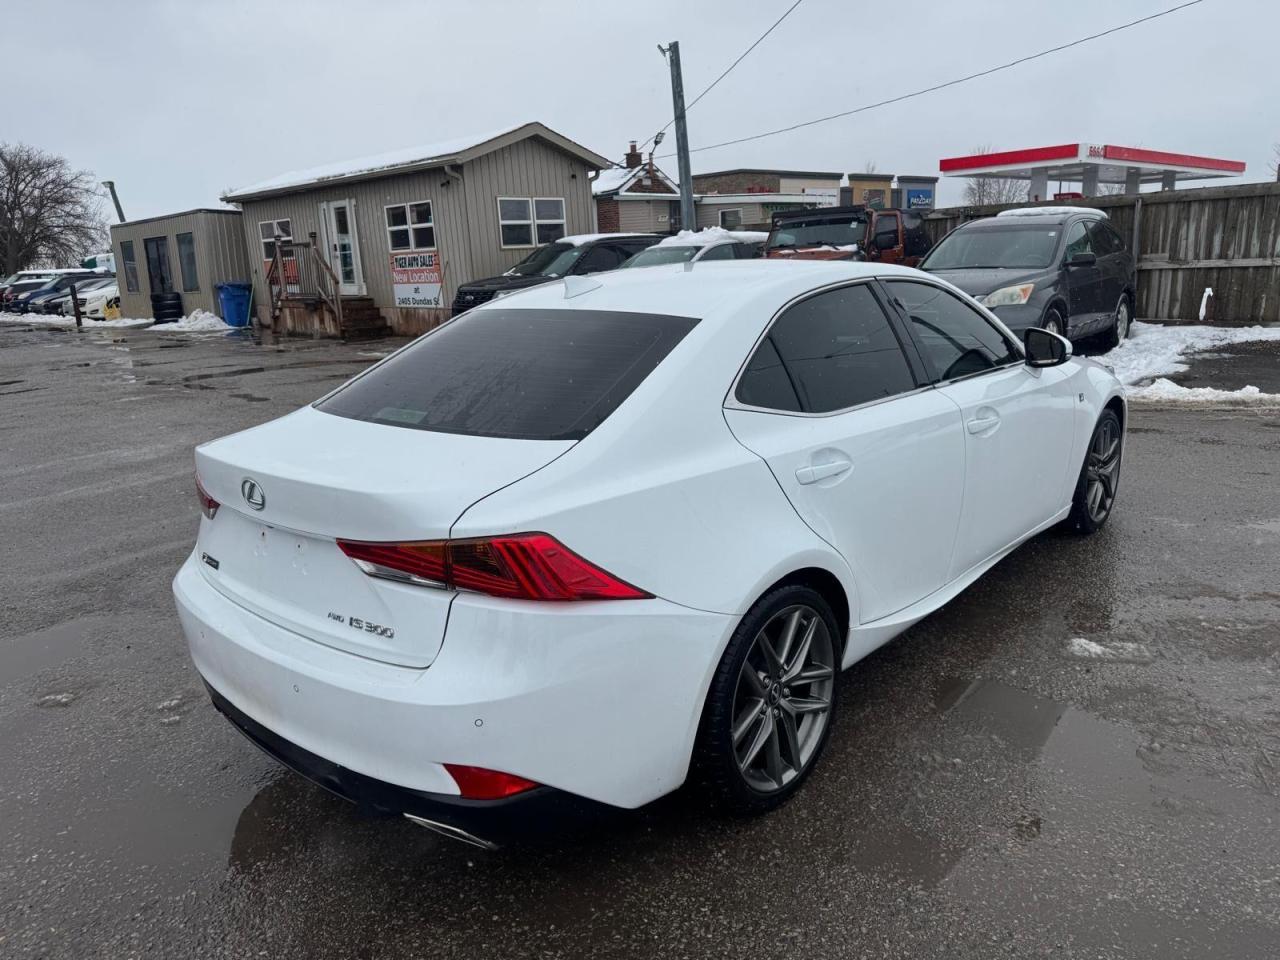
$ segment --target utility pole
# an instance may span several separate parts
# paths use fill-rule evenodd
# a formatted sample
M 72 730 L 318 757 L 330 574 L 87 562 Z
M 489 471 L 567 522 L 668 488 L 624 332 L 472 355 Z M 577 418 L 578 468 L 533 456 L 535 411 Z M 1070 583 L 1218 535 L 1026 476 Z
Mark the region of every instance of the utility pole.
M 120 223 L 125 223 L 126 221 L 121 205 L 116 192 L 114 181 L 109 180 L 100 182 L 109 192 L 114 205 Z
M 673 41 L 665 49 L 659 44 L 659 50 L 667 57 L 670 67 L 676 137 L 680 194 L 681 228 L 687 230 L 697 230 L 690 165 L 683 86 L 678 42 Z

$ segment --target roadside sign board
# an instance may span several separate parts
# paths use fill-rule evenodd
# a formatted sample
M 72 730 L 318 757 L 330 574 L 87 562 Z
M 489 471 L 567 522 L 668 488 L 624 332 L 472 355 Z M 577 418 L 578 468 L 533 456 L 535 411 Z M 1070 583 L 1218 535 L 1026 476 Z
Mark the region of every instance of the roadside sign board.
M 438 308 L 442 306 L 442 280 L 438 253 L 434 251 L 408 253 L 392 253 L 390 257 L 395 306 L 413 308 Z

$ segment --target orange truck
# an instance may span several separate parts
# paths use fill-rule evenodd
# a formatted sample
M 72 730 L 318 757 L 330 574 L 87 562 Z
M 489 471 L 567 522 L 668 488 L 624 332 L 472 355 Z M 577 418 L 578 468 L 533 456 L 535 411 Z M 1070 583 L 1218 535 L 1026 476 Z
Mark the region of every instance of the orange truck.
M 782 212 L 773 215 L 769 234 L 765 244 L 764 256 L 771 259 L 856 260 L 915 266 L 932 246 L 920 211 L 908 209 L 875 209 L 857 205 Z

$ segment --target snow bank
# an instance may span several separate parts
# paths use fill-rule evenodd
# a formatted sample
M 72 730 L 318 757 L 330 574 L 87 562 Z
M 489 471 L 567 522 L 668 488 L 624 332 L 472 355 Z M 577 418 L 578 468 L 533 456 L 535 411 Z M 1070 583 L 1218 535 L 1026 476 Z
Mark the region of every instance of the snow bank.
M 751 243 L 763 243 L 768 237 L 768 233 L 756 231 L 732 231 L 716 226 L 711 226 L 698 231 L 683 230 L 674 236 L 664 238 L 656 246 L 705 246 L 711 243 L 727 240 Z
M 9 323 L 40 328 L 65 329 L 75 329 L 75 318 L 58 315 L 43 315 L 0 313 L 0 323 Z M 85 318 L 83 322 L 83 329 L 132 328 L 143 328 L 151 326 L 153 321 L 149 319 L 122 318 L 113 320 L 92 320 Z
M 113 329 L 132 329 L 151 328 L 153 332 L 170 333 L 225 333 L 238 329 L 228 325 L 215 315 L 206 311 L 198 309 L 191 314 L 171 323 L 156 324 L 152 318 L 122 318 L 111 320 L 84 320 L 82 325 L 84 330 Z M 0 313 L 0 323 L 9 323 L 40 328 L 75 329 L 75 321 L 73 317 L 46 315 Z
M 1158 402 L 1280 402 L 1280 395 L 1263 394 L 1256 386 L 1247 386 L 1234 392 L 1210 388 L 1185 388 L 1166 379 L 1167 375 L 1188 370 L 1190 354 L 1236 343 L 1263 341 L 1280 341 L 1280 328 L 1256 326 L 1252 327 L 1168 326 L 1134 321 L 1129 337 L 1116 348 L 1096 359 L 1110 368 L 1125 386 L 1130 400 Z

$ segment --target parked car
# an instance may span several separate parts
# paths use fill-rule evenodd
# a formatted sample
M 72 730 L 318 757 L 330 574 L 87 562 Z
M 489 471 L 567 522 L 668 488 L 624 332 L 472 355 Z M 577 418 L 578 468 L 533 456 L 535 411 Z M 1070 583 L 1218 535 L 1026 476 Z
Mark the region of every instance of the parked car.
M 615 233 L 568 236 L 537 248 L 503 275 L 469 282 L 459 287 L 452 306 L 455 315 L 508 293 L 545 283 L 567 276 L 584 275 L 616 269 L 633 255 L 663 239 L 657 234 Z
M 47 300 L 64 293 L 72 283 L 77 283 L 87 279 L 100 279 L 104 274 L 91 272 L 74 273 L 62 272 L 52 277 L 36 288 L 27 290 L 15 296 L 9 303 L 9 309 L 16 313 L 42 312 L 42 304 Z
M 70 281 L 63 289 L 32 298 L 28 305 L 29 312 L 48 314 L 60 314 L 64 312 L 64 308 L 69 306 L 72 286 L 79 293 L 93 290 L 104 284 L 114 284 L 114 277 L 97 275 L 89 278 L 82 277 Z
M 0 297 L 0 312 L 18 312 L 16 302 L 19 296 L 36 290 L 44 286 L 49 281 L 48 276 L 32 279 L 23 279 L 8 283 Z
M 765 252 L 765 257 L 777 259 L 862 260 L 881 263 L 915 266 L 931 247 L 920 211 L 908 209 L 875 209 L 857 205 L 782 212 L 773 215 Z
M 643 267 L 677 263 L 760 258 L 767 233 L 752 231 L 733 231 L 713 227 L 695 232 L 686 231 L 663 239 L 653 246 L 641 251 L 622 264 L 623 268 Z
M 105 319 L 105 314 L 109 307 L 119 305 L 119 291 L 117 281 L 113 278 L 106 278 L 89 288 L 77 285 L 77 297 L 82 317 L 95 320 Z M 67 315 L 75 315 L 69 294 L 62 306 L 62 312 Z
M 837 674 L 947 602 L 1030 537 L 1064 520 L 1086 535 L 1102 527 L 1115 507 L 1126 413 L 1122 384 L 1102 365 L 1073 357 L 1067 340 L 1036 328 L 1020 344 L 998 320 L 944 280 L 891 265 L 761 261 L 702 263 L 689 270 L 617 270 L 572 295 L 556 284 L 484 305 L 421 337 L 309 407 L 196 448 L 196 489 L 202 514 L 195 548 L 174 579 L 177 607 L 193 660 L 219 710 L 262 749 L 338 795 L 484 845 L 548 826 L 557 812 L 640 807 L 693 778 L 719 808 L 759 814 L 794 794 L 821 755 L 839 705 Z
M 1100 210 L 1080 207 L 1031 207 L 1005 211 L 995 217 L 965 223 L 945 236 L 920 265 L 922 269 L 943 278 L 974 296 L 1015 332 L 1038 326 L 1074 340 L 1102 333 L 1112 346 L 1127 338 L 1135 305 L 1136 264 L 1124 241 Z

